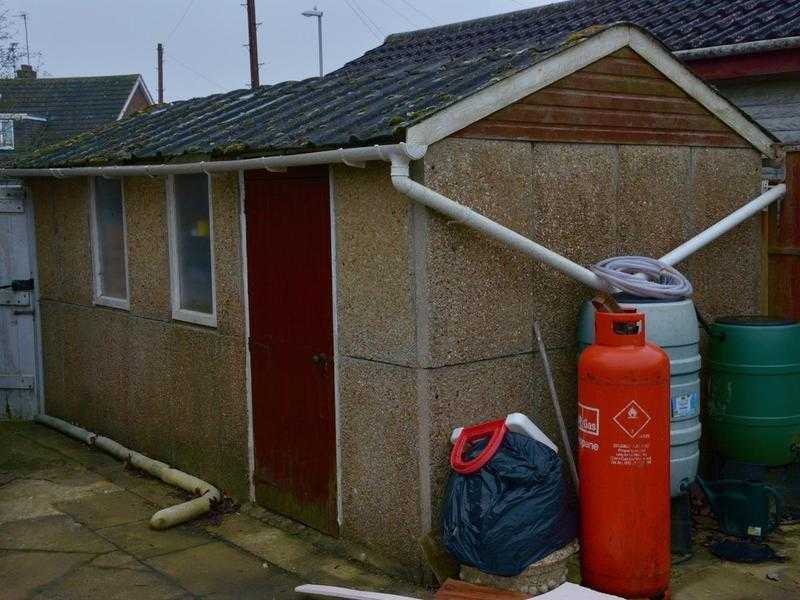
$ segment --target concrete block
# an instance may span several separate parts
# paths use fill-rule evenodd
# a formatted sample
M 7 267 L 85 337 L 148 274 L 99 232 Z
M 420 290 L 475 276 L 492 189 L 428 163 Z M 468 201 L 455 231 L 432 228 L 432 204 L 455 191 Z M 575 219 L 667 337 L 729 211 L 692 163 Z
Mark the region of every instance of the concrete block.
M 213 212 L 217 329 L 224 335 L 244 336 L 244 318 L 241 240 L 238 177 L 238 173 L 225 173 L 211 176 L 211 189 Z
M 421 534 L 419 463 L 420 444 L 415 372 L 411 369 L 363 360 L 343 358 L 340 365 L 340 429 L 342 500 L 342 536 L 370 546 L 407 564 L 418 566 L 419 555 L 416 540 Z
M 124 179 L 128 241 L 129 295 L 132 314 L 159 319 L 171 319 L 169 255 L 168 251 L 166 197 L 165 179 L 161 177 L 154 178 L 144 177 L 130 177 Z
M 426 296 L 420 299 L 427 312 L 428 335 L 427 348 L 421 347 L 424 366 L 437 366 L 512 354 L 530 350 L 533 303 L 530 292 L 533 280 L 534 265 L 532 260 L 432 211 L 425 211 L 425 230 L 415 243 L 424 245 L 426 270 L 424 289 Z M 531 154 L 531 144 L 522 142 L 449 139 L 433 144 L 424 160 L 424 181 L 425 185 L 528 237 L 533 233 Z
M 761 238 L 759 217 L 755 216 L 677 266 L 690 277 L 695 287 L 694 300 L 703 314 L 715 317 L 737 314 L 751 314 L 759 312 L 760 290 L 766 284 L 765 275 L 761 273 Z M 693 149 L 693 198 L 695 207 L 691 235 L 696 234 L 716 222 L 760 193 L 760 157 L 756 151 L 745 149 L 709 149 Z
M 686 215 L 691 213 L 691 149 L 683 147 L 633 146 L 619 146 L 619 185 L 617 209 L 617 229 L 620 245 L 619 252 L 623 255 L 644 255 L 656 258 L 664 255 L 687 239 L 683 224 Z
M 334 193 L 336 246 L 338 325 L 338 341 L 340 354 L 411 366 L 415 360 L 414 269 L 410 246 L 411 228 L 410 202 L 392 187 L 389 177 L 389 167 L 385 164 L 370 164 L 364 170 L 341 166 L 334 168 Z

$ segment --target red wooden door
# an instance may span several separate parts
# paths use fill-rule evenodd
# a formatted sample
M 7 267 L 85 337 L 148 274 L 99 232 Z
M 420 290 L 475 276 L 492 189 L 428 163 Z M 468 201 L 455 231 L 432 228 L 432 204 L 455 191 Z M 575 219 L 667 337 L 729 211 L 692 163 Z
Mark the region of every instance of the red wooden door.
M 331 240 L 328 176 L 326 169 L 294 169 L 287 173 L 247 172 L 245 177 L 251 360 L 256 498 L 261 505 L 296 519 L 327 533 L 338 534 L 336 506 L 336 448 L 334 390 Z

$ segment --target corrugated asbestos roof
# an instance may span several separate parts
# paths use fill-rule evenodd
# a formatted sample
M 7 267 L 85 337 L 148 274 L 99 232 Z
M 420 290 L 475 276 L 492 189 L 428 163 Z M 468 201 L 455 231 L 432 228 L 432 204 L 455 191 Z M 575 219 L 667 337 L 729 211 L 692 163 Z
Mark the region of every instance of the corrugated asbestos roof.
M 0 79 L 0 113 L 26 113 L 32 116 L 47 118 L 47 123 L 42 132 L 41 143 L 50 144 L 113 123 L 118 117 L 139 77 L 134 74 L 110 76 L 25 79 Z
M 53 167 L 99 164 L 120 164 L 171 159 L 185 155 L 219 158 L 252 154 L 283 153 L 390 142 L 402 139 L 406 128 L 492 84 L 529 67 L 576 41 L 572 33 L 596 25 L 627 21 L 648 29 L 673 50 L 712 46 L 800 35 L 800 2 L 792 0 L 576 0 L 440 27 L 389 36 L 383 44 L 325 77 L 237 91 L 160 106 L 113 125 L 100 132 L 84 135 L 17 161 L 20 167 Z

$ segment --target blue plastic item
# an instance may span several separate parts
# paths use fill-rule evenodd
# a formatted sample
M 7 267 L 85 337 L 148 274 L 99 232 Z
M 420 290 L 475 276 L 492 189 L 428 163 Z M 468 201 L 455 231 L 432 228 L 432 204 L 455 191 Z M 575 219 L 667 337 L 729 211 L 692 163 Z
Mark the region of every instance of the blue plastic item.
M 567 505 L 567 494 L 561 461 L 558 455 L 544 444 L 527 436 L 508 431 L 492 458 L 477 472 L 467 475 L 452 472 L 446 490 L 442 513 L 442 539 L 449 552 L 460 562 L 490 574 L 515 577 L 532 564 L 570 543 L 577 535 L 577 516 Z M 466 459 L 473 459 L 481 453 L 489 440 L 476 441 L 465 453 Z

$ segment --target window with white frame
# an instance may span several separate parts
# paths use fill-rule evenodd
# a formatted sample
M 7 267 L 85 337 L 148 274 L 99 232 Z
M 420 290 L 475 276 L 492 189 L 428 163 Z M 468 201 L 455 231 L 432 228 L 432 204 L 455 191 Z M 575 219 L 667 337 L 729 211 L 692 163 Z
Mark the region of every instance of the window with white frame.
M 209 177 L 205 174 L 174 175 L 168 179 L 168 193 L 172 303 L 173 318 L 211 327 L 216 326 L 215 283 L 213 264 L 213 227 Z
M 14 149 L 14 123 L 12 119 L 0 119 L 0 149 Z
M 95 303 L 122 309 L 129 309 L 127 258 L 127 234 L 122 180 L 97 177 L 91 181 L 91 217 L 92 245 L 94 268 Z

